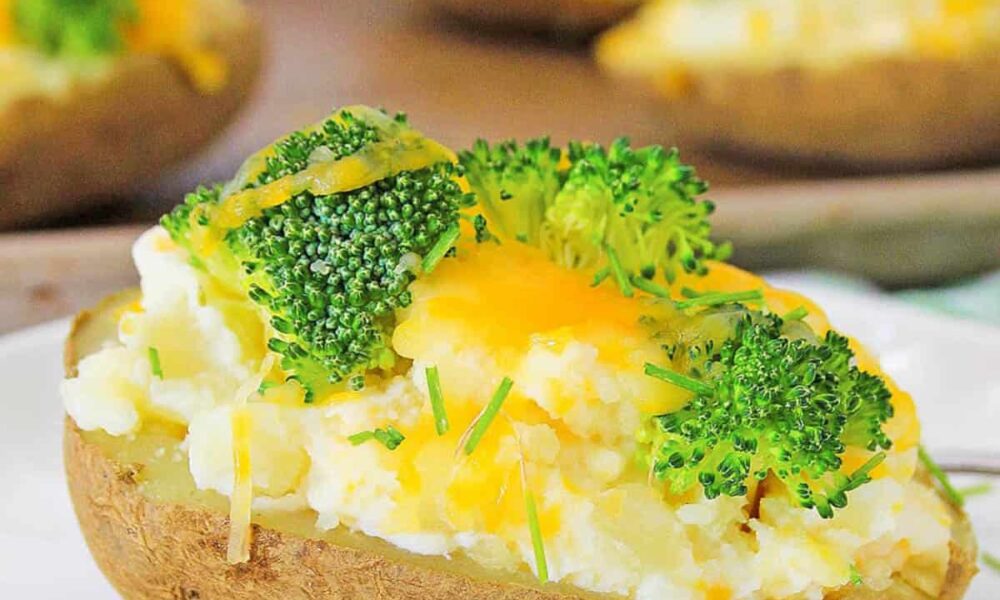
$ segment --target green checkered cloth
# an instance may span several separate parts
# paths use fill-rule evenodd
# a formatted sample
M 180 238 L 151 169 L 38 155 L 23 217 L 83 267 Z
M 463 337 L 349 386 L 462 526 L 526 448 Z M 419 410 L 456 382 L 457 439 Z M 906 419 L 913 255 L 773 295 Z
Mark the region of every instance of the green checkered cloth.
M 897 297 L 921 306 L 958 316 L 975 319 L 1000 325 L 1000 271 L 950 287 L 931 289 L 916 289 L 898 292 Z

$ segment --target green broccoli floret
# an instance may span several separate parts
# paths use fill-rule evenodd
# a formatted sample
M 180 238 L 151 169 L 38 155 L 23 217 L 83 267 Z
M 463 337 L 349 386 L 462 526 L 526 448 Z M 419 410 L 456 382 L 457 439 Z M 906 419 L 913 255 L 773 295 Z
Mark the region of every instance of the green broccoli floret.
M 659 273 L 670 283 L 680 271 L 703 274 L 706 270 L 705 259 L 725 259 L 730 254 L 729 244 L 717 245 L 710 239 L 709 215 L 715 210 L 712 202 L 695 200 L 708 186 L 696 176 L 693 169 L 681 163 L 676 149 L 667 151 L 657 145 L 633 150 L 626 139 L 617 139 L 608 149 L 596 144 L 570 143 L 564 153 L 550 147 L 549 141 L 543 138 L 520 145 L 509 141 L 491 147 L 481 140 L 459 156 L 469 182 L 492 228 L 504 236 L 541 247 L 556 263 L 569 268 L 596 269 L 599 281 L 612 274 L 627 295 L 631 295 L 631 286 L 651 282 Z
M 138 10 L 133 0 L 16 0 L 13 5 L 13 21 L 16 34 L 23 42 L 49 55 L 64 57 L 89 57 L 118 52 L 123 48 L 122 28 L 137 18 Z
M 468 181 L 476 194 L 482 209 L 492 228 L 501 235 L 533 245 L 540 244 L 540 234 L 546 211 L 562 185 L 559 167 L 561 152 L 551 146 L 547 137 L 529 141 L 522 146 L 511 140 L 500 143 L 492 147 L 483 139 L 477 140 L 472 149 L 459 155 Z
M 211 211 L 198 212 L 205 204 L 218 206 L 226 199 L 228 187 L 201 188 L 160 222 L 174 239 L 190 251 L 197 264 L 225 283 L 238 282 L 238 288 L 264 310 L 273 331 L 268 347 L 282 357 L 282 369 L 306 388 L 308 401 L 343 383 L 356 389 L 363 385 L 363 373 L 372 368 L 389 368 L 396 358 L 388 342 L 394 325 L 394 311 L 412 302 L 408 288 L 420 270 L 421 258 L 444 255 L 458 230 L 458 210 L 471 202 L 456 183 L 456 166 L 447 160 L 438 160 L 424 168 L 399 172 L 358 188 L 325 195 L 302 191 L 225 232 L 221 248 L 209 252 L 197 243 L 199 229 L 212 227 Z M 398 117 L 390 126 L 344 111 L 314 129 L 294 133 L 270 147 L 259 171 L 245 167 L 235 181 L 249 181 L 238 189 L 253 190 L 295 175 L 318 162 L 332 163 L 388 141 L 397 131 L 409 130 L 404 117 Z
M 673 493 L 681 493 L 698 484 L 707 497 L 747 495 L 750 477 L 762 480 L 771 472 L 787 484 L 799 503 L 826 518 L 847 504 L 847 493 L 870 480 L 870 473 L 883 459 L 892 442 L 881 428 L 893 413 L 889 392 L 883 380 L 852 365 L 854 356 L 845 337 L 831 331 L 820 341 L 803 322 L 785 323 L 781 318 L 735 305 L 717 308 L 736 323 L 730 336 L 720 341 L 710 340 L 687 346 L 667 346 L 668 356 L 678 370 L 647 364 L 645 373 L 691 391 L 694 395 L 688 404 L 675 412 L 654 416 L 640 435 L 640 457 L 655 478 L 664 482 Z M 874 452 L 870 461 L 850 474 L 841 473 L 842 455 L 848 446 Z

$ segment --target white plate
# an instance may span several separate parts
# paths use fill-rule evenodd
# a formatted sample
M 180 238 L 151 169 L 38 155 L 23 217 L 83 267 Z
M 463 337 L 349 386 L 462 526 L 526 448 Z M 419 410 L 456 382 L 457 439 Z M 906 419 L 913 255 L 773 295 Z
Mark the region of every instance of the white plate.
M 0 400 L 0 479 L 4 491 L 0 505 L 0 598 L 65 599 L 115 598 L 114 593 L 94 565 L 78 531 L 65 486 L 61 461 L 62 407 L 56 390 L 62 375 L 61 348 L 69 323 L 61 321 L 0 338 L 0 376 L 5 394 Z M 824 306 L 840 329 L 858 336 L 882 357 L 890 373 L 917 398 L 924 424 L 924 438 L 932 451 L 951 456 L 971 452 L 1000 454 L 1000 438 L 996 434 L 1000 420 L 1000 330 L 931 314 L 882 298 L 812 287 L 799 279 L 781 278 L 776 281 L 789 287 L 803 288 Z M 969 508 L 983 548 L 1000 554 L 1000 514 L 997 510 L 999 493 L 970 499 Z M 1000 597 L 1000 575 L 985 569 L 974 582 L 969 600 L 992 600 Z M 961 478 L 963 484 L 976 479 Z

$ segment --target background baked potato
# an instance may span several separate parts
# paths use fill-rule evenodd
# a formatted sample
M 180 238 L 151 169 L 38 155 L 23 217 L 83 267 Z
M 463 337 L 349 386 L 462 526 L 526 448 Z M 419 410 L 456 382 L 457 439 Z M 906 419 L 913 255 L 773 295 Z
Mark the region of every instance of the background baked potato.
M 184 431 L 150 428 L 132 439 L 82 431 L 67 417 L 64 436 L 65 463 L 72 500 L 87 542 L 101 570 L 126 598 L 334 598 L 374 600 L 406 599 L 449 600 L 457 598 L 539 600 L 608 598 L 557 585 L 539 586 L 529 573 L 492 572 L 464 557 L 423 557 L 407 553 L 387 543 L 339 528 L 324 533 L 313 528 L 314 515 L 305 511 L 283 517 L 256 513 L 250 563 L 233 566 L 225 562 L 229 528 L 226 497 L 196 489 L 178 448 Z M 912 562 L 906 564 L 890 589 L 878 592 L 850 585 L 827 596 L 841 600 L 893 599 L 897 600 L 960 599 L 975 572 L 976 544 L 968 520 L 955 508 L 955 518 L 946 573 Z M 137 291 L 115 296 L 77 318 L 66 346 L 65 363 L 68 374 L 74 375 L 77 362 L 116 335 L 119 311 L 137 298 Z
M 713 40 L 725 34 L 739 40 L 716 55 L 710 45 L 671 41 L 671 26 L 692 2 L 665 0 L 642 11 L 637 18 L 607 33 L 597 46 L 597 58 L 610 73 L 638 81 L 662 106 L 681 143 L 747 158 L 864 172 L 946 167 L 1000 159 L 1000 78 L 994 76 L 1000 66 L 1000 4 L 985 1 L 971 12 L 949 16 L 946 2 L 931 16 L 918 15 L 914 3 L 892 2 L 890 16 L 879 22 L 881 12 L 857 2 L 816 4 L 827 7 L 810 14 L 810 4 L 793 0 L 778 5 L 799 15 L 795 20 L 759 7 L 743 9 L 735 2 L 720 2 L 718 12 L 690 27 L 691 35 Z M 788 34 L 786 30 L 800 27 L 801 33 Z
M 225 63 L 227 76 L 219 90 L 200 91 L 186 71 L 168 57 L 150 53 L 127 53 L 113 59 L 110 73 L 98 78 L 78 78 L 66 94 L 22 94 L 0 107 L 0 227 L 20 226 L 47 214 L 70 212 L 112 194 L 127 192 L 135 183 L 158 175 L 164 168 L 197 151 L 222 130 L 249 95 L 261 66 L 262 40 L 258 24 L 244 11 L 224 10 L 199 13 L 200 24 L 208 33 L 205 45 Z

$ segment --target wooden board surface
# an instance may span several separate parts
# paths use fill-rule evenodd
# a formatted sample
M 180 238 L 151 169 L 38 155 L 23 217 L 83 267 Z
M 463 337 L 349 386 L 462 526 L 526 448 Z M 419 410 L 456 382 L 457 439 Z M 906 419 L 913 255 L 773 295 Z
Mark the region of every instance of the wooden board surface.
M 252 4 L 268 27 L 269 55 L 263 81 L 255 97 L 226 136 L 192 162 L 171 171 L 121 202 L 85 215 L 73 215 L 45 225 L 61 228 L 100 224 L 151 223 L 198 183 L 230 177 L 243 157 L 287 131 L 323 117 L 333 106 L 362 102 L 407 111 L 418 128 L 454 147 L 468 146 L 476 137 L 499 138 L 550 135 L 558 142 L 575 137 L 605 142 L 624 134 L 636 142 L 671 145 L 673 136 L 653 107 L 632 92 L 604 78 L 590 60 L 586 44 L 563 44 L 535 37 L 478 32 L 425 13 L 419 3 L 402 0 L 252 0 Z M 1000 266 L 1000 170 L 859 180 L 751 164 L 733 165 L 685 151 L 681 155 L 714 185 L 711 196 L 718 202 L 717 232 L 736 243 L 735 262 L 755 269 L 812 266 L 854 271 L 890 285 L 933 283 Z M 0 332 L 67 314 L 109 292 L 135 282 L 127 248 L 142 227 L 82 230 L 64 230 L 0 235 Z

